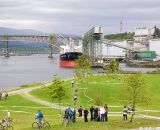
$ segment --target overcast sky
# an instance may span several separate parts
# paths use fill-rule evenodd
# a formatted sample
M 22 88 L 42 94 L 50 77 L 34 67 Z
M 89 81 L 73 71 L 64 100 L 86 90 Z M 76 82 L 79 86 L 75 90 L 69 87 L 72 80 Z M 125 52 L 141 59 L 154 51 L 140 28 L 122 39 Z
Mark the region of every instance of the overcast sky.
M 120 32 L 120 22 L 122 19 L 123 27 L 123 31 L 134 31 L 135 27 L 144 26 L 148 26 L 152 27 L 156 24 L 160 24 L 160 0 L 0 0 L 0 27 L 9 27 L 19 29 L 34 29 L 46 32 L 73 34 L 78 34 L 82 35 L 91 28 L 98 25 L 103 27 L 105 33 L 115 33 Z

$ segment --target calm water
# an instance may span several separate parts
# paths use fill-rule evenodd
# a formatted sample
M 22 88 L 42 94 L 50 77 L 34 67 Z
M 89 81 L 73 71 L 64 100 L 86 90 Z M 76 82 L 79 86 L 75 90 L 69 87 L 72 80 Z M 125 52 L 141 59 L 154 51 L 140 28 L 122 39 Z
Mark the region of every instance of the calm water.
M 54 55 L 54 58 L 49 60 L 48 55 L 33 55 L 31 56 L 12 56 L 8 58 L 6 58 L 2 56 L 0 56 L 0 91 L 2 90 L 6 90 L 25 84 L 29 84 L 35 82 L 51 81 L 53 78 L 56 73 L 59 77 L 64 78 L 72 77 L 74 74 L 74 69 L 70 69 L 60 68 L 59 65 L 59 55 Z M 144 72 L 156 70 L 156 68 L 130 68 L 128 67 L 124 64 L 120 64 L 120 68 L 125 71 L 137 71 Z M 98 71 L 100 71 L 96 69 L 96 73 Z
M 48 55 L 34 55 L 32 56 L 14 56 L 7 58 L 1 56 L 0 59 L 0 90 L 6 90 L 15 87 L 25 84 L 29 84 L 34 82 L 51 81 L 55 74 L 58 74 L 59 77 L 65 77 L 63 78 L 72 77 L 74 73 L 74 70 L 72 69 L 59 68 L 59 55 L 54 55 L 54 58 L 49 60 Z

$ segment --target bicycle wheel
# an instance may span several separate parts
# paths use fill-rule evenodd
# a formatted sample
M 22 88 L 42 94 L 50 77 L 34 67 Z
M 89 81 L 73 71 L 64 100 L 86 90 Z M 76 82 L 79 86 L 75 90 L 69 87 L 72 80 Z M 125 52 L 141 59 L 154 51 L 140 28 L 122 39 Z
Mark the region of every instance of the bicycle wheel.
M 45 130 L 48 130 L 50 128 L 50 124 L 48 122 L 44 122 L 43 127 Z
M 0 130 L 4 130 L 5 129 L 3 125 L 1 123 L 0 125 Z
M 13 128 L 10 124 L 10 126 L 7 126 L 6 130 L 13 130 Z
M 39 130 L 40 128 L 38 123 L 37 122 L 33 122 L 32 124 L 32 128 L 35 130 Z

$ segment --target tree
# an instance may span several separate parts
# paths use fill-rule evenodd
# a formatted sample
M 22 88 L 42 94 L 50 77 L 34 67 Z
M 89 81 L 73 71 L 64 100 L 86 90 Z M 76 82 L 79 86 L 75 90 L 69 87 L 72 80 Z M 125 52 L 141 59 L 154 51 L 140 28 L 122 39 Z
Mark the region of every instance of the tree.
M 160 29 L 155 26 L 154 38 L 160 38 Z
M 100 90 L 100 88 L 97 88 L 97 90 L 94 100 L 94 104 L 98 106 L 101 106 L 103 104 L 101 95 Z
M 112 60 L 111 60 L 108 67 L 109 71 L 109 72 L 114 73 L 118 72 L 119 70 L 119 63 L 114 59 Z
M 136 33 L 130 32 L 124 32 L 126 33 L 121 33 L 113 34 L 105 35 L 104 37 L 105 39 L 114 40 L 133 40 L 133 38 L 135 34 Z
M 76 60 L 77 66 L 75 70 L 76 74 L 76 75 L 82 82 L 84 79 L 88 79 L 87 78 L 91 73 L 92 75 L 91 66 L 91 61 L 84 56 L 86 55 L 82 55 Z
M 58 99 L 59 109 L 60 107 L 61 99 L 66 96 L 66 91 L 63 85 L 63 81 L 62 81 L 57 77 L 55 75 L 55 78 L 52 82 L 52 83 L 49 87 L 50 90 L 49 93 L 52 99 L 52 100 L 57 99 Z
M 140 74 L 130 74 L 125 76 L 125 84 L 124 86 L 120 88 L 120 91 L 118 95 L 119 99 L 121 99 L 122 102 L 126 104 L 127 103 L 131 105 L 133 112 L 132 116 L 131 117 L 130 122 L 134 121 L 133 120 L 134 113 L 137 105 L 139 104 L 140 105 L 148 105 L 150 101 L 150 98 L 148 90 L 148 86 L 145 81 L 141 76 Z

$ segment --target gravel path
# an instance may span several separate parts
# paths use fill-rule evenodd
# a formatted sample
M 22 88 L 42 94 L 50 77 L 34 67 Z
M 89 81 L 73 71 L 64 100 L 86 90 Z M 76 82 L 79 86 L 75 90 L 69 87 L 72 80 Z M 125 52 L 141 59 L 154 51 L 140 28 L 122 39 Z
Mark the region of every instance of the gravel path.
M 24 97 L 27 98 L 27 99 L 40 104 L 43 105 L 48 106 L 46 107 L 50 107 L 56 109 L 65 110 L 66 108 L 67 107 L 57 105 L 57 104 L 52 103 L 42 100 L 31 95 L 28 93 L 36 89 L 41 88 L 49 85 L 47 84 L 44 86 L 39 86 L 35 87 L 25 88 L 20 90 L 16 90 L 8 92 L 9 95 L 19 94 Z

